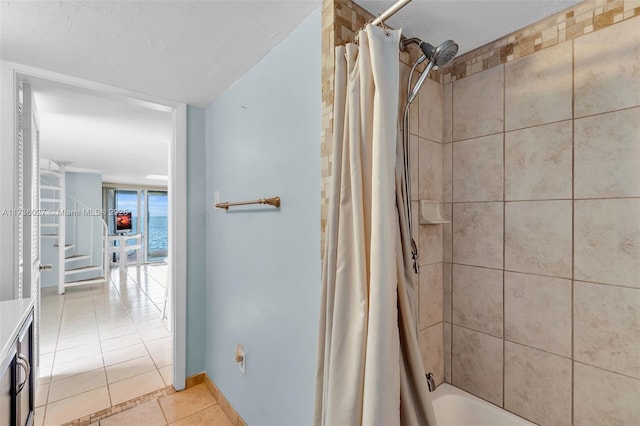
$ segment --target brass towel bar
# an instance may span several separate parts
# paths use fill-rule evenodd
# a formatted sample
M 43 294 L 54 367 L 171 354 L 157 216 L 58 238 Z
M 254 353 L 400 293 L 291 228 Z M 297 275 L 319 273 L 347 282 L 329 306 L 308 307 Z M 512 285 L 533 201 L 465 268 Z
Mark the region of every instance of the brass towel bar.
M 264 205 L 270 205 L 279 209 L 281 201 L 280 197 L 276 196 L 277 197 L 266 198 L 262 198 L 257 200 L 237 202 L 228 202 L 216 203 L 215 207 L 227 210 L 230 208 L 228 207 L 247 205 L 259 204 Z

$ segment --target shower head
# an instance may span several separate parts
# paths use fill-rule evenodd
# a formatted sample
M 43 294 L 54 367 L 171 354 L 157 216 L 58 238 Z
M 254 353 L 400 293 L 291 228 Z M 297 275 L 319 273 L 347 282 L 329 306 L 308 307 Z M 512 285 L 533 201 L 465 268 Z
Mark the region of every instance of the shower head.
M 454 58 L 458 51 L 458 44 L 451 40 L 446 40 L 437 47 L 435 47 L 428 43 L 422 41 L 419 45 L 425 56 L 438 67 L 444 66 Z
M 408 95 L 407 101 L 409 104 L 413 102 L 417 94 L 433 67 L 440 67 L 445 65 L 453 59 L 457 53 L 458 49 L 458 44 L 451 40 L 447 40 L 437 47 L 425 42 L 420 42 L 419 45 L 424 54 L 416 61 L 415 66 L 427 59 L 430 61 L 414 87 Z

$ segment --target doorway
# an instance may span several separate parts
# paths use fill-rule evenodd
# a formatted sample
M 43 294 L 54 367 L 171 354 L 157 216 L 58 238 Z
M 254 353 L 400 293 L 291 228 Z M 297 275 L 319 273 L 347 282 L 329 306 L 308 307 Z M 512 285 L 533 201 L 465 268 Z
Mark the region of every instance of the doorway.
M 3 137 L 12 134 L 10 140 L 17 140 L 14 126 L 4 124 L 14 122 L 17 112 L 15 106 L 17 93 L 15 89 L 20 82 L 28 82 L 34 79 L 42 79 L 72 86 L 78 91 L 86 93 L 97 93 L 109 99 L 117 99 L 130 104 L 149 106 L 169 111 L 172 117 L 173 136 L 168 147 L 171 159 L 168 174 L 167 203 L 168 245 L 167 252 L 171 260 L 166 266 L 168 281 L 178 283 L 168 295 L 169 317 L 171 328 L 176 331 L 172 338 L 173 381 L 176 390 L 184 388 L 185 374 L 185 327 L 186 305 L 185 272 L 186 233 L 183 223 L 174 219 L 186 211 L 186 133 L 186 105 L 161 101 L 127 91 L 27 67 L 6 63 L 2 63 L 2 93 L 14 93 L 11 108 L 7 108 L 7 102 L 3 102 L 1 117 L 3 125 Z M 3 147 L 2 165 L 4 170 L 0 179 L 6 183 L 6 176 L 12 176 L 17 158 L 17 146 Z M 2 266 L 10 266 L 15 284 L 13 292 L 15 298 L 30 297 L 20 292 L 16 257 L 4 259 Z M 18 186 L 14 186 L 14 192 L 10 194 L 1 194 L 3 205 L 11 205 L 11 200 L 18 196 Z M 9 240 L 15 245 L 17 232 L 3 232 L 3 236 L 13 235 Z M 76 305 L 86 309 L 84 298 L 79 296 Z M 39 370 L 43 364 L 41 359 L 37 367 Z M 94 292 L 93 286 L 90 290 Z

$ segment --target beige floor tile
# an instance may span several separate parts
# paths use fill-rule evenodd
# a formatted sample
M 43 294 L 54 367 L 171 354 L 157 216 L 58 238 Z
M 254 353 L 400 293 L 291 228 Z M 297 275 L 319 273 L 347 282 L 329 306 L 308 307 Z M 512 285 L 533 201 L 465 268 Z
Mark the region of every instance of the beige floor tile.
M 173 423 L 170 425 L 183 426 L 199 425 L 218 426 L 234 426 L 232 422 L 227 417 L 219 405 L 214 405 Z
M 137 344 L 142 343 L 142 340 L 137 332 L 133 334 L 125 335 L 104 340 L 101 341 L 101 347 L 103 352 L 108 352 L 114 350 L 119 349 Z
M 165 366 L 173 364 L 173 350 L 162 350 L 160 351 L 151 351 L 150 353 L 152 358 L 154 362 L 158 368 L 165 367 Z
M 158 369 L 162 378 L 164 382 L 167 386 L 173 385 L 173 365 L 168 365 Z
M 111 397 L 112 404 L 116 405 L 134 398 L 154 391 L 165 387 L 164 383 L 158 371 L 154 369 L 153 371 L 150 371 L 109 385 L 109 389 Z
M 110 407 L 110 401 L 109 394 L 107 386 L 100 388 L 61 400 L 47 405 L 44 426 L 58 426 L 65 423 Z
M 76 335 L 70 337 L 62 338 L 58 339 L 56 347 L 56 351 L 68 349 L 90 344 L 94 345 L 98 345 L 99 343 L 98 333 L 92 332 L 93 333 L 88 333 Z
M 128 426 L 132 425 L 159 426 L 167 425 L 165 419 L 157 400 L 155 400 L 100 421 L 100 426 Z
M 203 383 L 180 392 L 161 398 L 159 401 L 165 416 L 169 423 L 182 419 L 198 412 L 210 406 L 216 405 L 216 401 Z
M 42 426 L 44 422 L 45 408 L 44 406 L 40 406 L 42 407 L 38 407 L 35 409 L 34 418 L 34 426 Z
M 103 353 L 103 358 L 106 366 L 112 365 L 148 355 L 148 352 L 143 344 L 137 344 L 131 346 Z
M 100 346 L 95 343 L 91 343 L 83 345 L 72 348 L 61 350 L 57 350 L 55 354 L 55 363 L 62 363 L 74 361 L 91 355 L 98 354 L 101 352 Z
M 158 339 L 144 342 L 146 347 L 150 351 L 154 351 L 169 350 L 173 348 L 173 336 L 169 336 Z
M 157 369 L 156 366 L 149 355 L 112 365 L 106 367 L 107 379 L 110 384 Z
M 53 402 L 57 401 L 95 389 L 106 386 L 107 384 L 104 368 L 100 368 L 95 370 L 70 377 L 62 380 L 56 381 L 51 383 L 49 391 L 49 396 L 48 401 Z
M 39 383 L 38 388 L 35 394 L 35 407 L 39 407 L 44 406 L 47 402 L 47 398 L 49 390 L 49 383 L 44 383 L 46 384 Z
M 61 363 L 56 362 L 52 370 L 51 379 L 53 382 L 71 377 L 80 374 L 92 371 L 102 367 L 104 367 L 102 356 L 100 353 L 73 361 Z

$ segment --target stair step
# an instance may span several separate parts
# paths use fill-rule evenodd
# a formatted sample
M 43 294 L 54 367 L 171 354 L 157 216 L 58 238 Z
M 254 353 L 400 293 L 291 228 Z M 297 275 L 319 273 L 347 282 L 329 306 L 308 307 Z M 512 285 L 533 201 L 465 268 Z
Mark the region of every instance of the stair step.
M 82 280 L 71 281 L 65 282 L 64 286 L 67 287 L 83 285 L 89 284 L 93 284 L 104 283 L 105 279 L 101 277 L 97 277 L 97 278 L 86 279 Z
M 65 262 L 70 262 L 88 259 L 92 258 L 91 257 L 91 255 L 73 255 L 65 258 Z
M 52 185 L 40 185 L 40 189 L 43 190 L 50 190 L 57 191 L 61 190 L 61 188 L 60 186 Z
M 44 239 L 54 238 L 58 238 L 58 234 L 42 234 L 41 232 L 40 237 Z M 57 243 L 55 246 L 57 247 Z
M 102 270 L 102 266 L 84 266 L 86 267 L 82 267 L 65 270 L 65 275 L 69 275 L 77 273 L 89 272 L 93 271 Z
M 41 227 L 59 227 L 59 224 L 57 223 L 42 223 L 41 221 Z
M 73 244 L 66 244 L 65 246 L 65 250 L 68 250 L 73 248 L 76 246 Z M 59 247 L 59 245 L 58 244 L 54 244 L 54 247 Z
M 60 199 L 46 198 L 41 198 L 40 200 L 41 202 L 56 203 L 60 203 Z

